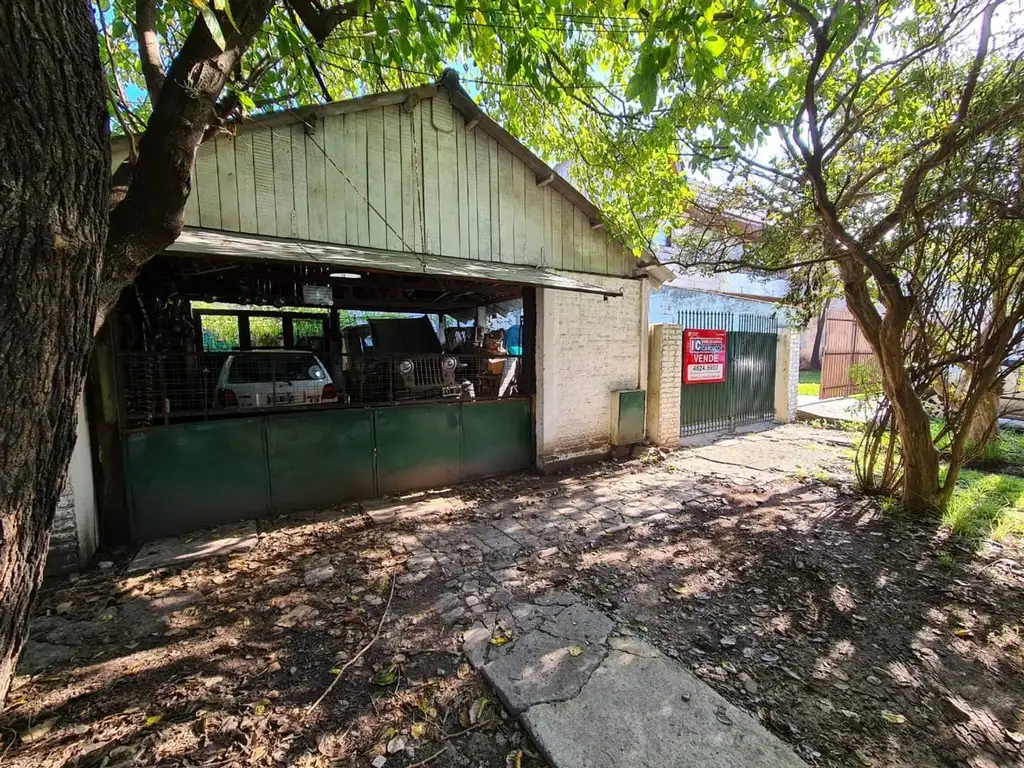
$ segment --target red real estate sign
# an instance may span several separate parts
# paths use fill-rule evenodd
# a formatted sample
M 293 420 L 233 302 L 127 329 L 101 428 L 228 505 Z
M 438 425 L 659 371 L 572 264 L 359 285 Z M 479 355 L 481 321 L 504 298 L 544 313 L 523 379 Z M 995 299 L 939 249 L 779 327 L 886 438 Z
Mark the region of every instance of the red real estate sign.
M 690 384 L 720 383 L 726 381 L 726 331 L 686 329 L 684 336 L 683 383 Z

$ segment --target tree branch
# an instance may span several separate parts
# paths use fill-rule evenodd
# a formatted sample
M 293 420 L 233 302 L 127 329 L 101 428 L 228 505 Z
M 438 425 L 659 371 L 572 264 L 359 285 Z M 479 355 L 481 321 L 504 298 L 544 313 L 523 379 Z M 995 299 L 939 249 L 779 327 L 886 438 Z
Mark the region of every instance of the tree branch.
M 137 0 L 134 28 L 135 35 L 138 45 L 138 52 L 142 71 L 152 106 L 156 106 L 160 92 L 165 80 L 162 57 L 156 29 L 157 13 L 156 0 Z
M 322 44 L 335 28 L 344 21 L 358 15 L 358 7 L 356 2 L 349 2 L 326 9 L 319 7 L 315 0 L 287 0 L 287 4 L 300 18 L 307 29 L 313 36 L 317 44 Z

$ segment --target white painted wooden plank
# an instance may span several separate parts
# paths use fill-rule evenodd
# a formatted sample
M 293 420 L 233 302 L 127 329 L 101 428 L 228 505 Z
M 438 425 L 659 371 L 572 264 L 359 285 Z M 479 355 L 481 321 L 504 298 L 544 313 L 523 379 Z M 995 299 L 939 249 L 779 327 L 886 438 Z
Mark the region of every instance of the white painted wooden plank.
M 351 215 L 347 220 L 349 242 L 356 245 L 369 246 L 369 210 L 367 202 L 367 151 L 366 118 L 363 112 L 346 113 L 346 137 L 348 144 L 346 171 L 353 184 L 352 204 L 350 210 Z
M 293 237 L 294 199 L 293 170 L 291 152 L 291 130 L 289 125 L 272 128 L 274 187 L 276 218 L 276 235 L 283 237 Z
M 634 257 L 628 248 L 619 244 L 617 259 L 617 270 L 612 274 L 617 274 L 621 276 L 632 276 L 634 265 Z
M 423 103 L 421 109 L 424 205 L 425 252 L 435 254 L 441 253 L 440 212 L 438 154 L 438 143 L 437 132 L 433 125 L 432 118 L 434 98 L 428 103 Z
M 483 261 L 493 261 L 492 243 L 491 239 L 494 223 L 491 217 L 491 202 L 492 190 L 490 172 L 489 145 L 492 141 L 487 134 L 474 132 L 476 136 L 476 156 L 475 160 L 477 184 L 476 206 L 478 246 L 477 250 L 478 258 Z
M 294 198 L 293 235 L 301 239 L 309 239 L 308 187 L 305 151 L 306 147 L 306 123 L 300 122 L 291 125 Z
M 396 105 L 382 108 L 383 130 L 385 193 L 385 204 L 384 211 L 388 224 L 386 235 L 388 249 L 400 251 L 409 250 L 404 244 L 402 234 L 404 226 L 403 212 L 402 167 L 402 151 L 400 121 L 400 107 Z
M 198 189 L 199 219 L 200 226 L 208 228 L 222 229 L 222 222 L 220 206 L 220 196 L 216 150 L 214 142 L 205 142 L 199 149 L 196 159 L 196 182 Z
M 256 195 L 253 154 L 253 132 L 244 132 L 237 135 L 233 141 L 235 164 L 239 225 L 239 231 L 256 234 L 259 230 L 256 202 Z
M 183 212 L 185 224 L 193 226 L 199 226 L 200 222 L 197 181 L 195 164 L 193 163 L 190 173 L 190 193 L 186 200 Z
M 526 197 L 525 263 L 536 266 L 541 266 L 544 249 L 545 188 L 537 187 L 534 173 L 528 169 L 524 169 L 524 182 Z
M 579 209 L 574 207 L 574 255 L 573 259 L 575 271 L 581 272 L 586 271 L 587 238 L 588 228 L 588 220 L 585 214 Z
M 334 243 L 347 243 L 346 230 L 346 208 L 349 193 L 351 189 L 342 172 L 345 163 L 344 120 L 343 116 L 337 115 L 324 119 L 325 178 L 327 226 L 327 240 Z
M 272 131 L 269 129 L 255 131 L 251 133 L 252 141 L 255 190 L 258 234 L 277 235 L 276 219 L 277 213 L 275 186 L 275 169 Z
M 541 265 L 545 267 L 552 267 L 552 238 L 551 234 L 552 194 L 549 186 L 539 187 L 542 195 L 543 217 L 542 225 L 543 227 L 543 250 L 541 258 Z
M 575 270 L 574 255 L 574 208 L 570 201 L 563 197 L 560 201 L 561 209 L 561 232 L 562 244 L 561 267 L 565 270 Z
M 240 227 L 239 222 L 239 213 L 238 190 L 236 172 L 235 143 L 232 138 L 225 136 L 218 136 L 214 141 L 217 159 L 218 181 L 222 229 L 232 231 L 238 231 Z
M 497 262 L 502 262 L 501 231 L 503 214 L 501 202 L 499 179 L 499 148 L 496 141 L 488 137 L 488 157 L 490 192 L 489 196 L 491 244 L 490 261 Z
M 471 258 L 471 252 L 476 249 L 470 247 L 470 221 L 469 174 L 467 162 L 467 143 L 468 139 L 464 120 L 461 114 L 454 114 L 454 123 L 457 159 L 457 172 L 459 219 L 459 255 L 463 258 Z M 475 240 L 475 231 L 472 236 Z
M 384 130 L 382 109 L 378 107 L 365 110 L 367 145 L 367 194 L 370 205 L 368 214 L 369 230 L 369 246 L 385 249 L 388 247 L 387 228 L 385 221 L 386 209 L 384 146 Z
M 421 223 L 422 219 L 422 178 L 421 174 L 422 162 L 419 142 L 417 138 L 419 122 L 418 106 L 407 112 L 399 105 L 398 116 L 400 127 L 401 154 L 402 198 L 402 232 L 405 242 L 416 252 L 422 251 Z
M 526 264 L 526 229 L 525 166 L 518 157 L 512 156 L 512 190 L 513 212 L 514 216 L 513 223 L 514 256 L 516 264 Z
M 447 256 L 460 257 L 460 202 L 455 122 L 452 108 L 446 99 L 435 97 L 432 101 L 435 128 L 437 132 L 437 158 L 441 253 Z
M 515 231 L 515 221 L 516 217 L 515 204 L 515 193 L 513 171 L 513 155 L 499 145 L 498 152 L 498 175 L 500 222 L 500 262 L 508 264 L 516 264 Z
M 593 231 L 594 265 L 595 272 L 601 274 L 609 274 L 608 245 L 609 245 L 607 232 L 603 227 Z
M 127 148 L 112 148 L 111 155 L 111 172 L 114 172 L 128 156 L 129 152 Z
M 465 161 L 467 202 L 466 207 L 466 235 L 467 257 L 474 260 L 479 259 L 478 204 L 477 167 L 477 132 L 474 130 L 464 131 L 465 140 Z
M 305 138 L 305 151 L 307 188 L 308 236 L 310 240 L 325 242 L 329 240 L 328 203 L 326 184 L 326 146 L 325 123 L 324 119 L 311 119 L 313 126 L 312 132 L 307 132 Z
M 549 259 L 549 265 L 554 268 L 562 269 L 562 214 L 561 207 L 562 199 L 561 195 L 547 187 L 549 198 L 550 212 L 548 229 L 551 243 L 551 251 Z

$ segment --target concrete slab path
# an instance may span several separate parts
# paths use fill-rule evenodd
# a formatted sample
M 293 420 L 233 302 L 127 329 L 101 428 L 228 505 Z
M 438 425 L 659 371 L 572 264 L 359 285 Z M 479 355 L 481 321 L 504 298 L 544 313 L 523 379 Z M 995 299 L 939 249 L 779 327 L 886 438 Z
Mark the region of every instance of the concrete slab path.
M 701 768 L 795 768 L 805 764 L 778 738 L 650 644 L 632 636 L 615 634 L 612 620 L 567 592 L 551 592 L 528 603 L 512 603 L 474 623 L 464 634 L 467 658 L 484 674 L 510 712 L 519 716 L 546 760 L 556 768 L 678 768 L 697 766 Z
M 222 526 L 210 531 L 202 531 L 183 537 L 174 537 L 156 540 L 145 544 L 132 560 L 127 569 L 127 573 L 131 574 L 166 567 L 180 567 L 188 563 L 208 558 L 252 549 L 258 542 L 257 524 L 251 520 L 234 526 Z

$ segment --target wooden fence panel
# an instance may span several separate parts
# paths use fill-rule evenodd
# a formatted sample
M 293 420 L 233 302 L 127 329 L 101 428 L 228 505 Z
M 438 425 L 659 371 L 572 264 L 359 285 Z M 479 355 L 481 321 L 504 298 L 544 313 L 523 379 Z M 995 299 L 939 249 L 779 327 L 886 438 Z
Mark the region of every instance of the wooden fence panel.
M 847 310 L 829 310 L 826 314 L 825 333 L 822 348 L 822 368 L 820 398 L 849 397 L 857 392 L 857 386 L 851 378 L 851 368 L 858 363 L 873 359 L 873 351 L 860 329 L 853 314 Z

